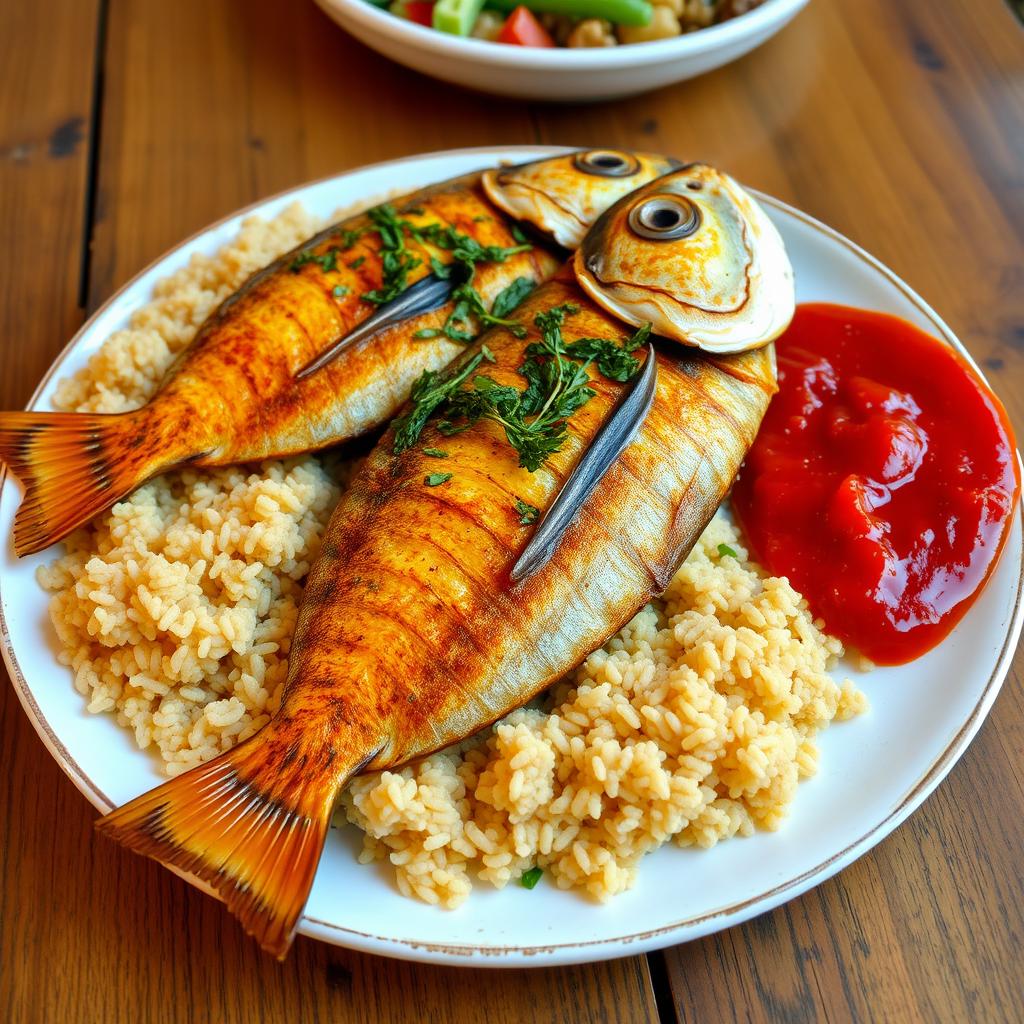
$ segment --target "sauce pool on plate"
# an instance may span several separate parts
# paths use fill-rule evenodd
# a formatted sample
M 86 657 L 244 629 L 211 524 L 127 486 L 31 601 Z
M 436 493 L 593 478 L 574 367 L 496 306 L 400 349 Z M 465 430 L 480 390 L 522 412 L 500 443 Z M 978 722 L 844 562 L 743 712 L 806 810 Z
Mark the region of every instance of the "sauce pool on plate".
M 1020 482 L 1013 432 L 1001 403 L 955 350 L 898 317 L 833 304 L 799 305 L 791 325 L 776 344 L 780 385 L 731 495 L 734 511 L 756 557 L 771 573 L 787 576 L 833 633 L 879 664 L 902 664 L 939 644 L 966 612 L 996 564 L 1018 498 Z

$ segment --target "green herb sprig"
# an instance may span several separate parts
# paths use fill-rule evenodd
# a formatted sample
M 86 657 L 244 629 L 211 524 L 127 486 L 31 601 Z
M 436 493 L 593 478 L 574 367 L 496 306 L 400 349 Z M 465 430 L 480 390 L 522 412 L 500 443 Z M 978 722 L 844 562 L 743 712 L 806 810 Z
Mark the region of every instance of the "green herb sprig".
M 646 344 L 653 326 L 649 323 L 639 328 L 631 338 L 621 345 L 609 339 L 591 338 L 580 339 L 568 346 L 567 351 L 570 356 L 577 359 L 587 359 L 593 361 L 604 376 L 610 379 L 622 382 L 628 381 L 640 369 L 640 362 L 631 354 Z
M 519 515 L 518 521 L 520 525 L 531 525 L 538 521 L 540 511 L 537 507 L 517 498 L 514 508 Z
M 532 249 L 532 244 L 525 242 L 512 246 L 483 245 L 475 239 L 451 226 L 438 223 L 417 225 L 401 217 L 391 204 L 383 204 L 368 212 L 373 226 L 380 236 L 383 271 L 382 287 L 363 294 L 365 300 L 378 304 L 393 300 L 408 287 L 408 274 L 423 262 L 408 249 L 407 238 L 423 245 L 451 253 L 451 262 L 444 262 L 435 255 L 430 256 L 431 271 L 438 277 L 449 280 L 457 272 L 463 279 L 452 289 L 453 308 L 442 327 L 424 329 L 415 333 L 416 338 L 432 338 L 443 334 L 452 340 L 467 344 L 475 338 L 471 321 L 475 318 L 480 327 L 502 325 L 522 336 L 524 329 L 507 316 L 534 285 L 529 278 L 519 278 L 501 292 L 489 311 L 474 284 L 477 264 L 488 262 L 504 262 L 512 255 Z
M 567 420 L 596 393 L 589 385 L 588 360 L 581 364 L 567 357 L 561 330 L 565 317 L 579 311 L 574 304 L 565 304 L 537 314 L 534 322 L 541 331 L 541 340 L 526 347 L 527 358 L 518 370 L 528 383 L 524 391 L 510 385 L 502 385 L 485 375 L 475 376 L 471 389 L 454 392 L 448 399 L 445 411 L 446 419 L 437 425 L 442 434 L 458 433 L 482 419 L 491 420 L 501 425 L 509 442 L 518 453 L 520 466 L 534 472 L 553 454 L 561 449 L 567 436 Z
M 483 359 L 482 353 L 477 353 L 462 366 L 449 374 L 429 370 L 425 371 L 413 386 L 410 397 L 411 406 L 409 411 L 395 421 L 394 453 L 399 454 L 416 443 L 428 418 L 479 366 Z
M 381 287 L 365 293 L 362 297 L 367 301 L 377 304 L 383 304 L 397 297 L 408 287 L 408 273 L 422 264 L 422 260 L 407 249 L 405 227 L 408 222 L 401 220 L 391 204 L 383 204 L 368 211 L 368 216 L 381 239 L 380 253 L 382 262 L 383 276 Z
M 530 890 L 534 889 L 543 875 L 543 869 L 538 866 L 535 866 L 526 870 L 520 877 L 520 883 L 523 888 Z
M 534 472 L 553 454 L 562 449 L 567 436 L 569 418 L 595 394 L 587 371 L 592 362 L 610 379 L 627 380 L 640 366 L 630 353 L 642 345 L 650 334 L 650 325 L 643 326 L 622 346 L 607 339 L 582 339 L 588 345 L 565 344 L 561 331 L 566 317 L 579 312 L 576 304 L 566 303 L 536 314 L 535 323 L 542 337 L 525 348 L 525 358 L 518 371 L 527 383 L 524 389 L 501 384 L 485 374 L 473 375 L 486 354 L 481 350 L 450 378 L 440 378 L 435 372 L 426 371 L 412 390 L 412 409 L 398 421 L 393 451 L 397 454 L 414 444 L 430 416 L 442 406 L 443 418 L 437 422 L 437 431 L 446 436 L 456 435 L 483 419 L 500 424 L 510 445 L 518 452 L 520 466 Z M 471 387 L 461 387 L 472 376 Z
M 333 246 L 320 255 L 309 251 L 300 252 L 289 264 L 289 270 L 293 273 L 298 273 L 303 266 L 312 263 L 317 264 L 325 274 L 337 270 L 337 262 L 340 250 Z

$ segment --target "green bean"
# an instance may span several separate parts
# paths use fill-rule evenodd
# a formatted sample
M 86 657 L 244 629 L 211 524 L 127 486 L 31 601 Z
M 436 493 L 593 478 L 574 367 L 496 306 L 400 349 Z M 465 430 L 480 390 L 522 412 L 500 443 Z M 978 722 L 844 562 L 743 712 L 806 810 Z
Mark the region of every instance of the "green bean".
M 520 4 L 535 13 L 547 13 L 563 15 L 579 18 L 594 18 L 603 19 L 618 25 L 637 26 L 645 26 L 650 23 L 652 16 L 652 5 L 644 0 L 486 0 L 486 6 L 504 12 L 510 11 Z

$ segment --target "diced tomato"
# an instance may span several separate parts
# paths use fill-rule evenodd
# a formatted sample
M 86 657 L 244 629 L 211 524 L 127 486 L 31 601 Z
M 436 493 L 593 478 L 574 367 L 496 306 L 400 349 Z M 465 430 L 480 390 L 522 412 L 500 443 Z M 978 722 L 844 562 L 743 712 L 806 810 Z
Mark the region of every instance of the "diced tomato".
M 434 4 L 425 0 L 408 0 L 404 5 L 407 19 L 421 25 L 428 27 L 432 26 Z
M 554 40 L 529 9 L 523 6 L 518 6 L 507 18 L 497 38 L 498 42 L 514 45 L 538 47 L 551 47 L 555 45 Z

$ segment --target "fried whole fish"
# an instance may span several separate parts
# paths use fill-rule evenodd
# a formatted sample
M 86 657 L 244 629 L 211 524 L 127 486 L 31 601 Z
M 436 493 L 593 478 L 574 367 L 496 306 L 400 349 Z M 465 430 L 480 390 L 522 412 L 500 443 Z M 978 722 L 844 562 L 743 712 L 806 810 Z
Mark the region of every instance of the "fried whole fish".
M 776 388 L 771 346 L 732 357 L 708 357 L 661 340 L 654 399 L 634 441 L 606 472 L 546 564 L 514 585 L 509 572 L 535 527 L 524 525 L 523 508 L 547 509 L 628 384 L 616 370 L 632 333 L 580 290 L 570 265 L 525 300 L 521 322 L 532 325 L 523 339 L 503 328 L 491 329 L 446 378 L 429 378 L 381 440 L 334 513 L 302 601 L 281 708 L 264 730 L 233 750 L 159 787 L 101 819 L 99 829 L 127 846 L 206 880 L 267 950 L 283 957 L 308 895 L 338 794 L 353 773 L 396 766 L 464 738 L 516 708 L 569 671 L 665 587 L 725 495 Z M 595 236 L 632 266 L 630 281 L 640 289 L 674 293 L 678 282 L 663 273 L 658 244 L 626 231 Z M 648 189 L 685 189 L 694 180 L 719 189 L 708 169 L 690 167 L 622 200 L 606 218 L 645 201 Z M 562 440 L 535 472 L 526 468 L 543 420 Z M 722 234 L 721 212 L 734 213 L 726 192 L 708 201 L 701 231 Z M 524 378 L 537 390 L 521 435 L 510 432 L 517 402 L 525 403 Z M 483 395 L 497 404 L 498 416 L 461 414 Z M 784 263 L 756 286 L 785 289 L 790 268 Z M 437 391 L 456 384 L 440 417 L 426 418 Z M 694 242 L 672 239 L 659 244 L 664 257 Z M 550 425 L 546 410 L 572 410 Z
M 475 173 L 438 184 L 331 226 L 251 277 L 210 316 L 168 372 L 152 400 L 137 411 L 115 415 L 0 413 L 0 457 L 22 480 L 27 490 L 15 520 L 15 549 L 23 556 L 56 542 L 154 476 L 182 464 L 211 467 L 312 451 L 358 436 L 386 422 L 407 397 L 412 384 L 425 369 L 438 369 L 463 351 L 464 345 L 440 330 L 455 309 L 457 297 L 434 311 L 404 320 L 341 352 L 331 363 L 306 378 L 296 379 L 302 368 L 368 318 L 386 300 L 400 293 L 460 254 L 478 257 L 472 284 L 487 310 L 505 288 L 521 277 L 534 284 L 550 277 L 559 262 L 542 243 L 523 245 L 508 214 L 495 205 L 523 174 L 535 190 L 586 196 L 586 214 L 592 218 L 624 194 L 678 164 L 657 155 L 622 153 L 631 173 L 612 177 L 590 167 L 583 152 L 501 170 L 502 180 L 483 185 L 485 174 Z M 539 229 L 558 231 L 565 209 L 552 205 L 553 220 L 531 219 Z M 465 341 L 473 339 L 475 319 L 471 310 L 458 321 Z

